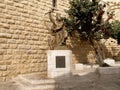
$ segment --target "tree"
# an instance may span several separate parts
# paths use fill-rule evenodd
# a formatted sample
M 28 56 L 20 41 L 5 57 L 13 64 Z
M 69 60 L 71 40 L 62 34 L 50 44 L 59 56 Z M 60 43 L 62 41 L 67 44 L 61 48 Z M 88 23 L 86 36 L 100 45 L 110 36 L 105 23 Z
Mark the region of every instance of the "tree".
M 105 19 L 103 19 L 103 16 L 105 12 L 104 8 L 106 7 L 107 3 L 101 3 L 101 1 L 99 0 L 70 0 L 69 5 L 70 3 L 70 6 L 68 10 L 66 10 L 66 12 L 68 15 L 68 17 L 62 17 L 63 22 L 66 28 L 68 35 L 69 36 L 74 37 L 73 33 L 76 32 L 77 32 L 78 36 L 78 39 L 82 41 L 88 41 L 94 50 L 97 58 L 98 63 L 101 65 L 103 65 L 103 59 L 106 57 L 101 56 L 98 50 L 97 49 L 96 44 L 100 45 L 99 44 L 99 40 L 103 38 L 108 39 L 106 38 L 112 37 L 116 39 L 120 40 L 120 30 L 117 29 L 120 27 L 120 23 L 117 23 L 120 21 L 110 22 L 110 21 L 113 17 L 114 13 L 112 12 L 107 12 L 107 18 Z
M 120 21 L 117 20 L 111 23 L 111 37 L 117 40 L 119 45 L 120 43 Z

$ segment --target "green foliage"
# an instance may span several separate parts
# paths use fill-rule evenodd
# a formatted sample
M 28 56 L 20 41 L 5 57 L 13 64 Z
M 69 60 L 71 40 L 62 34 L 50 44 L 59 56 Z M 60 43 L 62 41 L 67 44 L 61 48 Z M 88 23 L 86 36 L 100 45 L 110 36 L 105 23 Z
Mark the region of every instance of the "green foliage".
M 93 48 L 96 54 L 97 58 L 98 61 L 100 65 L 101 65 L 105 64 L 101 61 L 104 59 L 104 56 L 100 55 L 99 51 L 97 49 L 96 45 L 93 44 L 97 44 L 93 42 L 96 41 L 98 41 L 103 38 L 108 39 L 106 38 L 112 37 L 118 40 L 118 43 L 120 43 L 120 21 L 116 21 L 110 22 L 110 21 L 113 17 L 114 13 L 112 12 L 108 12 L 107 14 L 107 18 L 105 19 L 103 19 L 103 16 L 105 12 L 104 9 L 106 7 L 106 3 L 101 3 L 100 0 L 70 0 L 70 6 L 68 10 L 66 12 L 68 15 L 68 17 L 62 17 L 63 22 L 67 30 L 68 34 L 68 35 L 73 36 L 74 31 L 78 33 L 77 36 L 79 40 L 89 41 L 89 42 Z
M 111 22 L 110 24 L 109 20 L 112 19 L 113 13 L 109 12 L 108 14 L 108 18 L 106 20 L 102 20 L 104 19 L 102 18 L 105 11 L 104 12 L 104 8 L 107 6 L 105 4 L 101 4 L 100 1 L 101 0 L 70 0 L 70 5 L 69 10 L 66 11 L 66 12 L 68 15 L 68 17 L 62 17 L 62 18 L 67 29 L 68 35 L 71 35 L 72 36 L 73 31 L 77 31 L 79 35 L 79 39 L 84 40 L 92 40 L 90 39 L 98 40 L 102 38 L 106 38 L 110 37 L 111 33 L 110 35 L 111 27 Z
M 98 43 L 94 43 L 94 41 L 98 41 L 103 38 L 108 39 L 106 38 L 112 37 L 118 40 L 118 43 L 120 43 L 120 21 L 115 21 L 111 22 L 109 21 L 113 18 L 114 12 L 108 12 L 107 14 L 107 18 L 105 19 L 103 19 L 104 11 L 106 6 L 105 2 L 104 4 L 99 1 L 101 0 L 70 0 L 70 5 L 69 9 L 65 12 L 68 14 L 68 17 L 62 17 L 63 21 L 64 24 L 67 30 L 69 36 L 74 36 L 77 34 L 74 34 L 76 31 L 78 36 L 77 36 L 79 40 L 89 41 L 90 44 L 93 48 L 96 54 L 97 58 L 98 61 L 101 66 L 103 63 L 102 61 L 105 57 L 101 55 L 97 49 L 96 45 L 93 45 Z
M 118 40 L 118 44 L 120 44 L 120 21 L 117 20 L 111 23 L 111 37 Z

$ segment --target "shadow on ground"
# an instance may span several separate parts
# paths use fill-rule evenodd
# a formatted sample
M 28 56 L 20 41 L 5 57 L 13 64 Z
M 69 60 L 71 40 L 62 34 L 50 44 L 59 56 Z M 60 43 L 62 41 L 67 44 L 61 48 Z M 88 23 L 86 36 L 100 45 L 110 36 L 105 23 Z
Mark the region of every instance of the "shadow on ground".
M 120 76 L 119 74 L 113 75 L 100 75 L 92 72 L 90 73 L 89 73 L 85 75 L 79 76 L 81 75 L 65 75 L 58 77 L 54 79 L 55 81 L 55 88 L 53 89 L 43 89 L 46 90 L 120 90 Z M 16 82 L 10 81 L 12 82 L 0 83 L 0 90 L 25 90 L 27 89 L 21 88 L 21 86 Z M 44 90 L 42 89 L 36 89 L 32 88 L 34 89 L 28 89 L 31 90 Z
M 120 90 L 120 75 L 116 74 L 118 75 L 100 75 L 92 72 L 88 74 L 83 76 L 76 75 L 69 77 L 64 78 L 66 77 L 64 76 L 60 77 L 55 79 L 55 80 L 58 85 L 57 87 L 57 84 L 55 90 Z

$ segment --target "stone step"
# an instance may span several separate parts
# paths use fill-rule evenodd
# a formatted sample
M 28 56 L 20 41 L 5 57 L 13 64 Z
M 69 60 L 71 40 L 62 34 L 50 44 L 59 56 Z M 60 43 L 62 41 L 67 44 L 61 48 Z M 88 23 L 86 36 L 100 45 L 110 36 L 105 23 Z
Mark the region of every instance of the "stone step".
M 94 80 L 96 79 L 94 74 L 96 73 L 92 73 L 90 74 L 89 72 L 89 78 L 88 76 L 84 76 L 83 78 L 83 76 L 75 75 L 68 77 L 60 77 L 52 79 L 48 78 L 42 79 L 40 77 L 36 77 L 35 73 L 34 75 L 22 75 L 18 76 L 15 80 L 18 84 L 19 83 L 22 88 L 22 89 L 19 90 L 84 90 L 85 87 L 86 89 L 86 85 L 90 87 L 92 87 L 94 84 Z
M 47 84 L 44 84 L 40 85 L 42 84 L 37 85 L 39 84 L 35 85 L 36 84 L 33 85 L 22 81 L 21 83 L 21 81 L 17 81 L 17 84 L 18 82 L 23 89 L 21 90 L 54 90 L 55 86 L 55 84 L 49 84 L 51 85 Z
M 32 75 L 21 75 L 19 76 L 15 79 L 13 80 L 18 83 L 19 83 L 19 85 L 23 88 L 20 90 L 78 90 L 73 88 L 79 87 L 79 84 L 82 84 L 82 86 L 85 86 L 86 83 L 92 83 L 92 81 L 88 79 L 83 78 L 85 79 L 83 79 L 81 76 L 81 78 L 78 76 L 64 77 L 60 77 L 53 79 L 48 78 L 44 79 L 39 78 L 38 76 L 38 79 L 35 75 L 36 74 Z
M 25 90 L 55 90 L 55 86 L 53 85 L 54 86 L 50 85 L 43 85 L 41 86 L 42 85 L 39 86 L 35 87 L 37 86 L 31 87 L 26 87 L 26 86 L 22 89 Z
M 20 76 L 17 77 L 16 80 L 27 85 L 27 84 L 32 85 L 43 85 L 48 84 L 46 85 L 55 84 L 55 80 L 51 79 L 37 79 L 39 80 L 25 78 L 25 77 L 20 75 Z
M 81 76 L 86 75 L 90 73 L 95 73 L 97 68 L 100 66 L 98 65 L 92 65 L 94 66 L 90 65 L 83 65 L 81 70 L 80 68 L 79 70 L 80 66 L 78 69 L 73 69 L 72 73 L 74 74 L 72 75 L 77 75 Z
M 24 90 L 54 90 L 54 89 L 56 85 L 55 80 L 53 79 L 46 79 L 48 78 L 43 79 L 39 77 L 38 78 L 35 76 L 38 76 L 34 74 L 32 75 L 19 75 L 16 79 L 15 77 L 14 81 L 20 84 L 23 89 Z
M 82 64 L 75 64 L 75 66 L 74 70 L 79 70 L 83 71 L 90 70 L 95 70 L 100 66 L 98 65 L 94 65 Z

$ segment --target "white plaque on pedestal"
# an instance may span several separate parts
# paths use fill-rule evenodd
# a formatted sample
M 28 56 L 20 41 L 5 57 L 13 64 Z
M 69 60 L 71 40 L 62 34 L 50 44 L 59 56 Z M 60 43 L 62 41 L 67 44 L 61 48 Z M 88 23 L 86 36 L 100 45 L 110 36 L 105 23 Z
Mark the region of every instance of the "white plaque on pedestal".
M 61 76 L 68 75 L 68 77 L 71 73 L 72 64 L 71 66 L 72 56 L 72 51 L 70 50 L 48 50 L 47 55 L 47 66 L 48 64 L 47 70 L 48 74 L 48 78 L 53 78 Z

